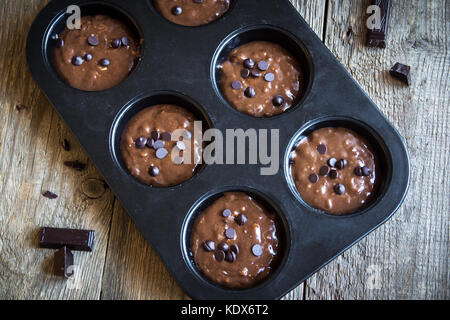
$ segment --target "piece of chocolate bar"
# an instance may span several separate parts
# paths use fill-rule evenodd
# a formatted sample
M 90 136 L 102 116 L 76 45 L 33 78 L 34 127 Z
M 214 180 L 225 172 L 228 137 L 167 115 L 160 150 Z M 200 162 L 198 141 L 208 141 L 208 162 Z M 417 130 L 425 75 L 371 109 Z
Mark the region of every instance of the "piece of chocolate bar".
M 86 251 L 92 251 L 93 244 L 94 238 L 94 230 L 79 230 L 73 229 L 57 228 L 43 227 L 41 231 L 40 243 L 40 247 L 43 248 L 59 249 L 65 246 L 71 250 Z
M 71 277 L 74 273 L 73 267 L 74 265 L 74 260 L 72 252 L 65 246 L 55 252 L 54 265 L 54 269 L 55 275 L 61 276 L 67 278 Z
M 410 71 L 411 67 L 397 62 L 390 70 L 390 74 L 394 77 L 400 80 L 409 86 L 411 84 L 411 80 Z
M 380 8 L 381 28 L 379 29 L 375 28 L 371 30 L 369 30 L 367 38 L 367 46 L 372 47 L 386 48 L 386 42 L 388 29 L 388 25 L 390 12 L 390 0 L 372 0 L 372 4 L 377 6 Z

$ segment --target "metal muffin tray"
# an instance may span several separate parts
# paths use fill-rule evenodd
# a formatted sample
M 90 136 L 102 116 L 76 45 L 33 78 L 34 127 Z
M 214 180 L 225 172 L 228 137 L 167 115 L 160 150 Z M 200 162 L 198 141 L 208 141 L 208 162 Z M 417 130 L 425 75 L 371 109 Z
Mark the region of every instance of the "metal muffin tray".
M 27 42 L 27 56 L 30 69 L 38 84 L 87 152 L 142 233 L 159 255 L 180 286 L 194 299 L 279 299 L 362 238 L 388 220 L 400 206 L 407 192 L 410 175 L 410 163 L 404 140 L 298 13 L 288 0 L 235 0 L 224 16 L 211 24 L 199 27 L 183 27 L 167 21 L 155 9 L 151 1 L 141 0 L 128 1 L 116 0 L 101 1 L 62 0 L 53 1 L 44 8 L 32 25 Z M 260 165 L 204 165 L 193 178 L 175 187 L 159 188 L 143 185 L 128 173 L 121 158 L 120 147 L 121 134 L 128 120 L 143 108 L 160 103 L 174 103 L 191 110 L 211 127 L 219 129 L 280 129 L 280 169 L 276 176 L 260 176 Z M 190 233 L 195 219 L 205 208 L 226 191 L 245 191 L 278 215 L 284 249 L 278 267 L 267 279 L 255 287 L 242 290 L 227 289 L 208 281 L 194 265 L 190 249 Z M 370 204 L 357 212 L 342 216 L 330 215 L 312 208 L 301 199 L 296 190 L 289 169 L 289 155 L 299 141 L 314 130 L 328 126 L 342 126 L 354 130 L 370 142 L 379 161 L 382 172 L 378 192 Z M 73 4 L 81 6 L 82 15 L 106 14 L 126 22 L 143 41 L 141 60 L 128 78 L 116 87 L 100 92 L 85 92 L 70 87 L 58 76 L 53 65 L 54 36 L 64 29 L 67 17 L 66 8 Z M 239 112 L 230 106 L 220 93 L 220 72 L 217 68 L 238 45 L 257 40 L 277 42 L 299 58 L 305 73 L 305 94 L 291 110 L 272 118 L 255 118 Z

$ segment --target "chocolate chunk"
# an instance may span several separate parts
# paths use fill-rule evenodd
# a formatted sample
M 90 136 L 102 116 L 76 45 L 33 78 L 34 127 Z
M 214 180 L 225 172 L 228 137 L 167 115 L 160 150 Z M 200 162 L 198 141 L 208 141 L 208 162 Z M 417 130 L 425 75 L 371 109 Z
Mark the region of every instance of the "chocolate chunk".
M 263 252 L 263 249 L 261 245 L 257 244 L 256 244 L 252 246 L 252 251 L 253 255 L 255 255 L 257 257 L 261 256 Z
M 335 167 L 340 170 L 344 169 L 348 164 L 348 161 L 344 159 L 340 159 L 336 164 Z
M 223 217 L 230 217 L 232 213 L 230 209 L 224 209 L 222 213 Z
M 54 193 L 50 191 L 45 191 L 42 195 L 47 198 L 51 199 L 55 199 L 59 196 Z
M 261 76 L 261 72 L 259 70 L 255 69 L 254 68 L 251 72 L 251 76 L 254 78 L 257 78 Z
M 330 179 L 334 179 L 333 180 L 338 178 L 339 175 L 337 170 L 335 169 L 331 169 L 328 175 Z
M 214 253 L 214 255 L 215 259 L 219 262 L 222 262 L 225 258 L 225 252 L 221 250 L 219 250 Z
M 172 137 L 170 132 L 163 132 L 161 135 L 161 139 L 167 141 L 171 141 Z
M 221 242 L 220 244 L 219 242 L 218 249 L 219 250 L 226 252 L 224 253 L 228 252 L 229 248 L 229 245 L 227 243 L 223 242 Z
M 274 106 L 279 107 L 283 105 L 284 103 L 284 98 L 280 95 L 278 95 L 274 97 L 272 101 Z
M 155 141 L 151 138 L 147 139 L 146 147 L 147 146 L 149 148 L 153 148 L 154 146 Z
M 323 144 L 321 144 L 317 147 L 317 151 L 321 154 L 323 155 L 324 154 L 327 152 L 327 146 Z
M 62 48 L 64 45 L 64 40 L 61 38 L 57 38 L 55 44 L 56 48 Z
M 236 261 L 236 253 L 230 250 L 226 255 L 225 261 L 226 260 L 228 262 L 232 263 Z
M 319 179 L 319 176 L 316 174 L 314 173 L 310 175 L 309 178 L 310 182 L 315 183 L 317 183 Z
M 130 40 L 125 36 L 121 38 L 121 42 L 123 46 L 128 47 L 130 46 Z
M 411 67 L 397 62 L 389 71 L 392 76 L 400 80 L 409 86 L 411 84 L 411 80 L 410 71 Z
M 168 151 L 164 148 L 159 148 L 156 152 L 156 157 L 159 159 L 163 159 L 168 155 Z
M 184 151 L 186 148 L 186 146 L 184 142 L 182 141 L 178 141 L 176 144 L 177 148 L 180 150 Z
M 388 29 L 388 25 L 390 12 L 390 0 L 372 0 L 372 4 L 380 7 L 381 13 L 380 15 L 381 19 L 381 24 L 379 29 L 375 28 L 369 30 L 367 38 L 367 46 L 372 47 L 386 48 L 386 41 Z
M 71 61 L 73 65 L 77 66 L 81 66 L 84 62 L 84 61 L 83 57 L 79 56 L 74 56 Z
M 85 60 L 89 62 L 90 61 L 93 59 L 93 55 L 89 53 L 87 53 L 84 58 Z
M 231 228 L 229 228 L 225 230 L 225 235 L 227 239 L 234 239 L 236 237 L 236 233 L 235 229 Z
M 65 246 L 56 251 L 54 257 L 54 269 L 55 275 L 60 276 L 67 278 L 68 278 L 74 275 L 74 271 L 73 268 L 74 264 L 74 260 L 73 255 L 69 248 Z
M 159 168 L 156 166 L 151 166 L 149 169 L 149 174 L 153 177 L 155 177 L 159 175 Z
M 71 151 L 71 146 L 70 141 L 69 141 L 66 139 L 64 139 L 62 145 L 64 150 L 67 151 Z
M 101 66 L 106 67 L 110 65 L 110 60 L 106 58 L 104 58 L 100 60 L 99 63 Z
M 156 141 L 159 140 L 160 136 L 159 132 L 157 131 L 152 131 L 151 134 L 151 138 Z
M 183 10 L 181 6 L 174 6 L 171 11 L 173 15 L 178 16 L 182 14 Z
M 156 150 L 163 148 L 164 148 L 165 144 L 164 141 L 160 140 L 158 140 L 154 142 L 153 147 Z
M 242 89 L 242 84 L 241 82 L 236 80 L 237 81 L 233 81 L 231 85 L 231 86 L 234 90 L 238 90 Z
M 329 166 L 322 166 L 319 171 L 319 174 L 322 176 L 327 176 L 329 174 L 330 170 Z
M 249 59 L 245 59 L 244 62 L 244 67 L 249 69 L 253 69 L 255 67 L 255 63 L 252 59 L 248 58 Z
M 91 46 L 98 46 L 99 44 L 99 39 L 95 36 L 89 36 L 87 40 L 88 44 Z
M 122 44 L 122 43 L 121 39 L 113 39 L 111 42 L 111 46 L 116 49 L 120 48 Z
M 271 82 L 275 79 L 275 75 L 272 73 L 267 73 L 264 77 L 264 78 L 267 82 Z
M 346 189 L 344 185 L 340 184 L 336 184 L 334 187 L 334 190 L 337 195 L 341 195 L 344 194 Z
M 247 96 L 249 98 L 253 98 L 256 94 L 255 89 L 252 87 L 247 87 L 244 92 L 245 96 Z
M 75 161 L 66 161 L 65 160 L 64 165 L 78 171 L 82 171 L 85 170 L 86 166 L 87 165 L 77 160 Z
M 140 137 L 135 140 L 135 147 L 139 149 L 141 149 L 145 148 L 148 141 L 147 138 L 143 137 Z
M 266 71 L 269 67 L 269 63 L 265 61 L 260 61 L 258 64 L 258 68 L 262 71 Z
M 334 168 L 337 162 L 337 159 L 333 158 L 330 158 L 327 162 L 330 167 L 333 168 Z
M 41 231 L 41 235 L 39 244 L 41 248 L 46 248 L 57 249 L 61 248 L 65 246 L 71 250 L 88 251 L 92 251 L 93 244 L 94 238 L 94 230 L 82 230 L 62 228 L 57 228 L 43 227 Z
M 203 247 L 205 251 L 210 252 L 214 251 L 215 249 L 215 243 L 212 241 L 204 241 L 203 243 Z
M 354 170 L 355 175 L 360 177 L 363 176 L 362 169 L 362 167 L 356 167 Z
M 246 216 L 242 213 L 238 215 L 235 219 L 236 222 L 239 226 L 243 226 L 247 221 L 248 220 Z
M 240 75 L 241 73 L 241 77 L 245 79 L 249 77 L 251 72 L 250 71 L 249 69 L 245 68 L 243 70 L 242 68 Z
M 239 248 L 237 244 L 233 244 L 232 246 L 231 244 L 230 250 L 233 251 L 237 256 L 239 253 Z

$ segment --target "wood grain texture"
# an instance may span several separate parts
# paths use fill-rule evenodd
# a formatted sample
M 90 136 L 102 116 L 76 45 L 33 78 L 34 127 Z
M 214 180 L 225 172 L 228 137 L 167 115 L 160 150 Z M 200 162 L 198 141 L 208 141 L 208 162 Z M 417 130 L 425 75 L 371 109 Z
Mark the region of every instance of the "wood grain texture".
M 353 0 L 330 0 L 325 43 L 366 91 L 405 138 L 409 149 L 412 166 L 412 178 L 409 193 L 403 206 L 391 220 L 327 266 L 306 282 L 306 299 L 446 299 L 450 297 L 448 264 L 449 256 L 449 191 L 450 181 L 447 169 L 450 149 L 449 134 L 449 76 L 450 64 L 448 51 L 449 39 L 449 1 L 440 0 L 432 1 L 392 1 L 390 28 L 386 49 L 372 49 L 364 46 L 366 33 L 365 22 L 367 1 Z M 388 70 L 396 61 L 411 65 L 413 83 L 410 88 L 388 75 Z

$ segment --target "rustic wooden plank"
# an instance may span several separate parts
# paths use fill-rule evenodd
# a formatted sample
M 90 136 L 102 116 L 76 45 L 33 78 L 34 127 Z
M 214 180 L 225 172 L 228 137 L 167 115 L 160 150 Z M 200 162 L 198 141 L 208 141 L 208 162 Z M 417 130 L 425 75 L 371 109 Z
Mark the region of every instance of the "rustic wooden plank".
M 393 1 L 387 49 L 372 49 L 364 46 L 366 30 L 364 19 L 368 1 L 352 0 L 330 0 L 325 43 L 373 99 L 406 139 L 412 163 L 412 182 L 406 201 L 394 218 L 326 267 L 306 282 L 306 299 L 448 299 L 450 295 L 448 267 L 449 215 L 450 209 L 448 193 L 450 182 L 447 167 L 450 149 L 449 136 L 449 77 L 450 63 L 448 54 L 449 34 L 448 1 L 443 0 L 429 1 Z M 397 60 L 412 66 L 413 85 L 408 88 L 389 75 L 388 70 Z M 380 280 L 371 283 L 378 275 Z
M 34 82 L 28 70 L 25 54 L 26 37 L 32 20 L 48 1 L 28 0 L 0 1 L 0 4 L 0 94 L 0 280 L 0 299 L 98 299 L 101 291 L 101 281 L 106 253 L 107 237 L 111 218 L 113 198 L 112 192 L 104 190 L 96 191 L 99 199 L 90 199 L 84 193 L 93 182 L 87 184 L 86 179 L 91 178 L 101 179 L 97 171 L 88 160 L 86 155 Z M 95 249 L 92 253 L 75 252 L 74 256 L 77 267 L 74 272 L 78 275 L 75 282 L 66 281 L 52 274 L 52 267 L 54 250 L 38 249 L 39 226 L 47 226 L 96 229 Z M 78 172 L 64 166 L 63 161 L 76 159 L 89 164 L 84 172 Z M 60 196 L 54 200 L 45 199 L 41 193 L 49 189 Z M 71 142 L 72 151 L 68 152 L 62 148 L 61 143 L 64 137 Z M 28 107 L 19 111 L 15 107 L 19 103 Z

